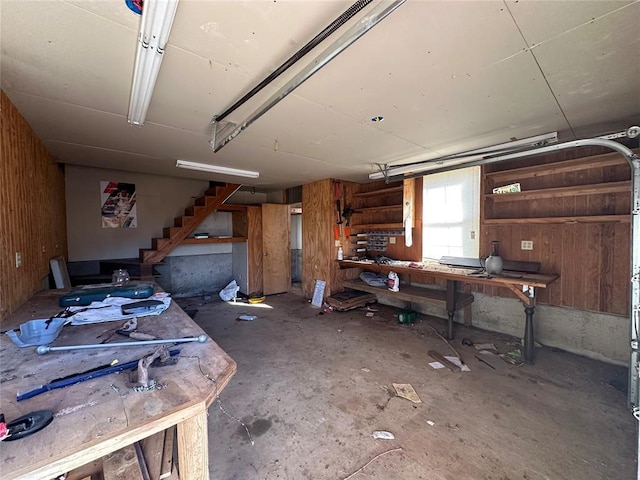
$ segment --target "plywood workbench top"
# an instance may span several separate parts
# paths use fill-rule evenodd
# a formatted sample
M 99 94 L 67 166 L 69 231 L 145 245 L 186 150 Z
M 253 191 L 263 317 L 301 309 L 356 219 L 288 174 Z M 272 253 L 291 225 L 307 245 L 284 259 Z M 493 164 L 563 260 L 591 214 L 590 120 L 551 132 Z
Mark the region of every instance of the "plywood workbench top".
M 180 435 L 180 426 L 194 417 L 205 418 L 204 432 L 192 432 L 196 437 L 204 435 L 204 442 L 196 438 L 190 439 L 206 450 L 206 411 L 236 371 L 236 363 L 210 338 L 204 343 L 182 343 L 171 348 L 180 350 L 178 364 L 149 369 L 149 377 L 165 387 L 159 390 L 137 392 L 131 388 L 129 371 L 113 374 L 49 392 L 19 402 L 15 399 L 17 392 L 114 362 L 124 363 L 151 354 L 155 346 L 144 346 L 49 352 L 38 356 L 35 347 L 17 348 L 6 335 L 0 335 L 0 404 L 7 421 L 37 410 L 53 410 L 54 421 L 42 431 L 12 442 L 3 442 L 0 451 L 0 477 L 4 479 L 47 479 L 68 471 L 176 424 Z M 173 301 L 171 306 L 159 316 L 138 317 L 138 331 L 162 338 L 196 337 L 205 333 Z M 3 324 L 3 328 L 18 328 L 20 324 L 32 319 L 49 317 L 60 311 L 57 300 L 62 290 L 40 293 L 25 304 Z M 66 325 L 51 346 L 95 344 L 106 338 L 105 331 L 121 327 L 123 320 L 89 325 L 75 326 Z M 208 478 L 208 472 L 201 472 L 190 478 Z M 109 342 L 129 341 L 124 337 L 115 336 Z M 197 470 L 207 467 L 198 463 Z

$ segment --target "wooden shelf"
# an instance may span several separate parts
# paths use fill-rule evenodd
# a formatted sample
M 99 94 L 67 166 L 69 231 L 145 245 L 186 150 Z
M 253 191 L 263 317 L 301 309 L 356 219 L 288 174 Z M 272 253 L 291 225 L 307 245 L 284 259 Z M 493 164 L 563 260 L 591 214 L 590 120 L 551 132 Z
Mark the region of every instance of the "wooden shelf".
M 403 185 L 399 186 L 379 189 L 367 192 L 354 193 L 353 196 L 358 197 L 378 196 L 390 193 L 399 192 L 403 192 Z
M 598 194 L 623 193 L 631 193 L 631 181 L 621 181 L 619 182 L 612 182 L 552 188 L 501 194 L 488 194 L 484 196 L 494 202 L 532 200 L 542 198 L 547 198 L 576 196 Z
M 483 224 L 490 225 L 513 224 L 554 224 L 577 223 L 630 223 L 630 215 L 595 215 L 593 216 L 573 216 L 551 217 L 514 218 L 501 218 L 485 219 Z
M 203 244 L 208 244 L 231 243 L 239 243 L 247 241 L 247 237 L 211 237 L 207 238 L 185 238 L 180 244 L 188 244 L 192 245 Z
M 506 182 L 513 180 L 517 181 L 522 179 L 547 175 L 552 175 L 583 170 L 627 164 L 627 161 L 618 153 L 605 154 L 552 163 L 512 169 L 502 171 L 487 173 L 485 175 L 487 179 L 491 180 L 494 184 Z
M 352 225 L 351 227 L 355 229 L 383 230 L 404 230 L 404 227 L 401 221 L 400 223 L 368 224 Z
M 226 212 L 246 212 L 247 208 L 247 205 L 227 204 L 223 204 L 219 206 L 217 210 L 219 211 Z
M 378 211 L 399 210 L 403 209 L 403 205 L 383 205 L 385 206 L 370 207 L 358 208 L 353 212 L 354 214 L 365 213 L 374 213 Z

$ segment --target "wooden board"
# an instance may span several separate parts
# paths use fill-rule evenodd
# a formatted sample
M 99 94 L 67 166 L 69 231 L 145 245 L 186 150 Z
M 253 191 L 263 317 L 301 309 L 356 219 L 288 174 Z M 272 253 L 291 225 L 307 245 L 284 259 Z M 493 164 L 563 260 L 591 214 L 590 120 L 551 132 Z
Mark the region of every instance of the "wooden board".
M 140 441 L 140 443 L 149 475 L 152 480 L 159 480 L 163 455 L 165 440 L 165 431 L 163 430 L 155 434 Z
M 161 467 L 159 479 L 162 480 L 171 477 L 174 467 L 174 452 L 176 429 L 174 426 L 165 431 L 164 442 L 161 463 Z
M 103 457 L 103 475 L 105 480 L 144 480 L 136 452 L 133 445 L 129 445 Z
M 263 243 L 262 220 L 262 211 L 261 207 L 253 206 L 247 207 L 247 243 L 248 265 L 248 293 L 259 292 L 263 292 Z
M 181 357 L 176 365 L 149 369 L 150 378 L 166 386 L 161 390 L 137 392 L 129 388 L 129 375 L 108 375 L 34 397 L 25 402 L 16 402 L 16 393 L 34 385 L 45 384 L 57 378 L 111 363 L 115 359 L 122 363 L 134 360 L 153 352 L 153 347 L 105 348 L 89 352 L 79 351 L 34 355 L 33 349 L 19 349 L 5 336 L 0 336 L 0 376 L 3 382 L 0 391 L 0 403 L 7 418 L 15 418 L 28 411 L 51 409 L 55 415 L 53 422 L 29 442 L 4 442 L 0 451 L 0 463 L 3 467 L 3 480 L 52 478 L 99 458 L 122 447 L 198 416 L 197 424 L 206 423 L 206 410 L 236 372 L 236 364 L 212 339 L 180 345 Z M 138 317 L 138 331 L 154 334 L 162 339 L 197 336 L 205 333 L 174 303 L 158 317 Z M 9 326 L 14 327 L 33 317 L 46 318 L 60 311 L 57 300 L 60 292 L 48 291 L 39 294 L 24 305 L 7 320 Z M 105 324 L 66 326 L 52 346 L 96 343 L 97 336 L 113 325 Z M 207 431 L 182 429 L 182 441 L 195 455 L 183 467 L 187 469 L 202 462 L 203 436 Z M 200 478 L 185 473 L 185 478 Z M 22 458 L 30 458 L 27 464 Z
M 41 288 L 50 271 L 49 259 L 58 256 L 67 256 L 66 243 L 65 183 L 63 170 L 52 157 L 4 92 L 0 92 L 0 186 L 0 282 L 0 323 Z M 22 267 L 16 268 L 15 252 L 20 252 L 22 256 Z
M 307 299 L 312 297 L 316 279 L 327 281 L 325 295 L 332 295 L 336 290 L 333 280 L 337 274 L 336 259 L 333 232 L 333 227 L 336 223 L 335 204 L 332 180 L 328 179 L 303 185 L 302 241 L 302 262 L 303 280 L 302 284 L 303 294 Z
M 263 259 L 263 293 L 267 295 L 288 292 L 291 288 L 291 263 L 290 212 L 289 205 L 283 204 L 262 204 Z

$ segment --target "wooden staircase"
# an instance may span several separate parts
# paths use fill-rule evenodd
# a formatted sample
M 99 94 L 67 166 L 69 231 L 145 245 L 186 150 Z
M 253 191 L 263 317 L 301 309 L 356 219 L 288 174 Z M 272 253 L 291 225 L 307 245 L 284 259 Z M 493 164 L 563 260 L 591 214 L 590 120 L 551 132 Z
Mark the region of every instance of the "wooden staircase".
M 234 193 L 240 188 L 240 184 L 225 184 L 211 188 L 205 192 L 203 196 L 196 198 L 193 206 L 187 207 L 183 216 L 175 218 L 173 227 L 167 227 L 163 229 L 163 238 L 156 238 L 152 239 L 152 249 L 140 249 L 140 261 L 144 264 L 154 264 L 159 263 L 190 234 L 212 213 L 219 209 L 222 204 Z

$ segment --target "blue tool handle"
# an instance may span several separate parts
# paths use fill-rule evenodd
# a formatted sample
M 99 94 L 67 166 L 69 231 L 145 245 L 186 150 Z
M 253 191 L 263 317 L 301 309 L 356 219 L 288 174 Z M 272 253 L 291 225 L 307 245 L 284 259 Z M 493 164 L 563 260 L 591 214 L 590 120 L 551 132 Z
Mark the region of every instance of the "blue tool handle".
M 65 387 L 118 372 L 135 368 L 138 364 L 140 359 L 112 366 L 108 365 L 98 370 L 82 373 L 66 378 L 55 381 L 48 384 L 39 386 L 22 393 L 17 393 L 17 402 L 31 398 L 48 391 Z M 169 350 L 169 356 L 174 356 L 180 353 L 179 349 Z

